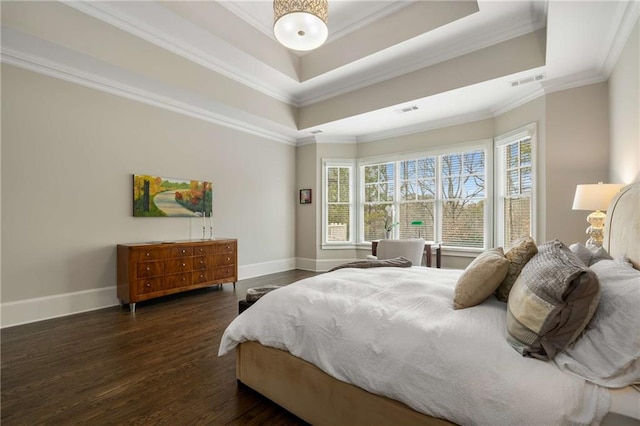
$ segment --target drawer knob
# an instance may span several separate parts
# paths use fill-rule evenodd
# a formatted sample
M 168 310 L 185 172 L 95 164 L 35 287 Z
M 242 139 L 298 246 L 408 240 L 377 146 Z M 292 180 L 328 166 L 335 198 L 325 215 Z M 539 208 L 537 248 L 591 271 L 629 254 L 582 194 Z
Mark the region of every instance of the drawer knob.
M 186 277 L 185 279 L 183 276 L 182 281 L 186 281 Z
M 204 264 L 204 260 L 203 262 L 201 259 L 200 264 Z
M 201 252 L 203 252 L 203 249 L 201 248 L 198 250 Z
M 185 266 L 187 265 L 184 263 L 182 263 L 183 268 Z
M 150 256 L 150 253 L 148 252 L 147 251 L 146 256 Z
M 146 283 L 146 287 L 150 287 L 151 286 L 150 283 Z
M 229 256 L 227 259 L 227 261 L 230 261 L 231 260 Z
M 183 248 L 182 253 L 186 253 L 186 250 L 184 249 Z
M 149 271 L 150 271 L 150 267 L 147 267 L 146 270 Z
M 200 278 L 203 278 L 203 275 L 200 275 Z

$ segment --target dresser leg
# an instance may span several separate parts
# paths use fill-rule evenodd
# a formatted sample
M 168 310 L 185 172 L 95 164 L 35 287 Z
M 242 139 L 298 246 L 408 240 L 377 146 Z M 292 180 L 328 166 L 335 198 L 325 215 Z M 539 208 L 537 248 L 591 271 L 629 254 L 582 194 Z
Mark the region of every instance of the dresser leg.
M 236 288 L 236 282 L 233 282 L 233 287 L 235 291 Z
M 136 303 L 131 303 L 129 304 L 130 308 L 130 312 L 132 313 L 135 313 L 135 307 Z

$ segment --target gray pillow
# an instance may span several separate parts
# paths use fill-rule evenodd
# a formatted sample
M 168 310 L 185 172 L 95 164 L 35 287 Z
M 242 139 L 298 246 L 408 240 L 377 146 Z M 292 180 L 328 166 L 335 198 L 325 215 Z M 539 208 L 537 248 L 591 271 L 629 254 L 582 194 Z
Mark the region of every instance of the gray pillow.
M 582 335 L 553 360 L 563 370 L 575 374 L 599 385 L 617 388 L 640 382 L 640 271 L 636 270 L 622 259 L 600 261 L 592 267 L 600 282 L 602 294 L 597 311 Z
M 612 258 L 603 247 L 599 247 L 592 245 L 585 245 L 581 243 L 575 243 L 570 246 L 570 250 L 587 266 L 591 266 L 598 262 L 602 260 L 612 260 Z
M 575 340 L 584 329 L 596 310 L 600 294 L 600 287 L 596 274 L 588 268 L 559 240 L 553 240 L 538 247 L 538 253 L 524 266 L 509 295 L 507 314 L 507 340 L 517 350 L 524 355 L 542 359 L 553 359 L 557 353 Z
M 505 254 L 506 259 L 509 261 L 509 269 L 504 279 L 500 284 L 496 291 L 496 296 L 498 300 L 505 302 L 508 300 L 509 293 L 517 278 L 526 264 L 538 251 L 534 240 L 529 236 L 525 237 L 522 237 L 514 241 L 507 250 Z
M 477 256 L 465 270 L 456 283 L 454 301 L 454 309 L 462 309 L 474 306 L 481 303 L 494 292 L 508 271 L 509 263 L 504 256 L 502 247 L 490 249 Z

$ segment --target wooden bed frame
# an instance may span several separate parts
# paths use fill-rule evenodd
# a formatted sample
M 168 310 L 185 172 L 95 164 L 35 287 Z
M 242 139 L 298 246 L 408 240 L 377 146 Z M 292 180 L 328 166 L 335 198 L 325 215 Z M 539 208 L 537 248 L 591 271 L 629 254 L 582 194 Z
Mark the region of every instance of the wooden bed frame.
M 338 380 L 328 375 L 314 365 L 292 355 L 285 351 L 263 346 L 256 342 L 246 342 L 238 346 L 236 368 L 237 379 L 302 419 L 314 425 L 400 425 L 404 424 L 417 425 L 452 425 L 448 421 L 422 414 L 399 402 L 385 397 L 373 394 L 355 386 Z M 623 188 L 610 204 L 605 231 L 604 247 L 615 257 L 624 256 L 630 259 L 636 269 L 640 269 L 640 208 L 640 181 Z

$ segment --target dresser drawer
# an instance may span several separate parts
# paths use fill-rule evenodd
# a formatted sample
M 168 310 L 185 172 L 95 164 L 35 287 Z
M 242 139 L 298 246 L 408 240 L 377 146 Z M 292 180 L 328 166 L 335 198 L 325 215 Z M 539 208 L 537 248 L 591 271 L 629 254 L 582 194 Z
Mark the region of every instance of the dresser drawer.
M 214 279 L 217 280 L 228 278 L 235 278 L 235 265 L 231 265 L 233 266 L 216 267 L 214 270 Z
M 202 245 L 198 244 L 200 245 L 195 245 L 193 248 L 193 256 L 209 255 L 213 254 L 215 250 L 214 249 L 214 245 L 212 244 Z
M 213 257 L 209 256 L 196 256 L 198 257 L 193 257 L 193 270 L 200 270 L 215 266 Z
M 226 243 L 219 243 L 215 245 L 215 252 L 216 254 L 221 253 L 232 253 L 236 251 L 236 244 L 233 242 L 230 242 Z
M 192 272 L 192 284 L 198 284 L 206 282 L 212 281 L 213 279 L 214 274 L 212 270 L 198 270 L 200 271 L 196 271 Z
M 167 255 L 168 258 L 189 257 L 193 255 L 193 247 L 191 246 L 174 246 L 176 247 L 171 247 L 167 249 L 168 257 Z
M 164 278 L 164 288 L 169 289 L 187 286 L 191 285 L 191 272 L 186 273 L 167 275 Z
M 157 276 L 164 274 L 164 263 L 161 261 L 150 261 L 148 262 L 142 262 L 137 264 L 136 267 L 137 278 L 143 278 Z
M 154 277 L 156 278 L 151 278 L 140 280 L 138 280 L 136 286 L 138 294 L 143 294 L 157 292 L 163 290 L 164 281 L 162 277 Z
M 142 262 L 158 260 L 164 259 L 166 256 L 166 250 L 163 248 L 144 248 L 138 249 L 132 251 L 133 262 Z
M 216 254 L 214 257 L 214 266 L 218 267 L 222 266 L 226 266 L 235 264 L 235 257 L 234 253 L 224 253 L 220 254 Z
M 164 273 L 169 274 L 180 273 L 190 271 L 193 269 L 193 258 L 189 257 L 187 258 L 178 258 L 174 259 L 166 260 L 164 264 Z

